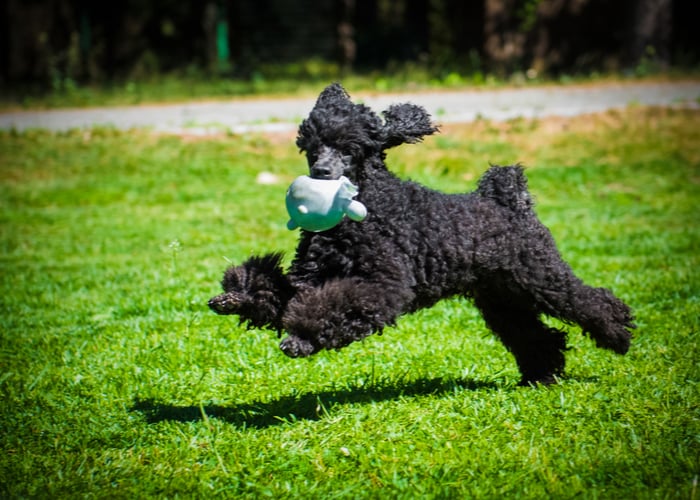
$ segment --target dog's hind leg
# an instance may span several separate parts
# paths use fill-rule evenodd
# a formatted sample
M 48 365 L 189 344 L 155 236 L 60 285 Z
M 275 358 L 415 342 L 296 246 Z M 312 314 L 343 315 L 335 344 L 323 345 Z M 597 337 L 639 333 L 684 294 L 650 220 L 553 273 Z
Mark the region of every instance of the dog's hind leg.
M 565 299 L 558 293 L 546 293 L 547 302 L 551 304 L 558 298 L 560 302 L 552 304 L 556 307 L 548 308 L 547 313 L 562 320 L 580 325 L 584 332 L 592 338 L 598 347 L 609 349 L 619 354 L 624 354 L 628 351 L 632 335 L 630 330 L 636 328 L 630 308 L 609 290 L 604 288 L 596 288 L 585 285 L 577 278 L 575 285 L 570 288 Z
M 475 304 L 480 310 L 487 325 L 499 338 L 515 358 L 522 376 L 520 385 L 540 383 L 545 385 L 555 383 L 557 378 L 562 375 L 565 365 L 566 336 L 564 332 L 542 324 L 536 311 L 520 307 L 516 301 L 510 301 L 507 297 L 482 292 L 475 293 L 474 300 Z
M 619 354 L 628 352 L 632 336 L 630 330 L 635 328 L 632 313 L 629 307 L 608 289 L 591 287 L 583 283 L 573 272 L 567 263 L 556 254 L 551 253 L 547 256 L 550 260 L 540 259 L 536 266 L 523 266 L 513 272 L 514 278 L 534 309 L 568 323 L 578 324 L 595 342 L 597 346 L 611 350 Z

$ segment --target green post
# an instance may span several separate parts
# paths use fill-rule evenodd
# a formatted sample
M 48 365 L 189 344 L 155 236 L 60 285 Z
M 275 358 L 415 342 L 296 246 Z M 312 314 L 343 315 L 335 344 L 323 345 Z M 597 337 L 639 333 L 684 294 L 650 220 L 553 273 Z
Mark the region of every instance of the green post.
M 229 67 L 230 52 L 228 34 L 228 23 L 226 17 L 226 10 L 224 6 L 220 6 L 218 10 L 218 18 L 216 26 L 216 43 L 218 67 L 219 71 L 226 71 Z

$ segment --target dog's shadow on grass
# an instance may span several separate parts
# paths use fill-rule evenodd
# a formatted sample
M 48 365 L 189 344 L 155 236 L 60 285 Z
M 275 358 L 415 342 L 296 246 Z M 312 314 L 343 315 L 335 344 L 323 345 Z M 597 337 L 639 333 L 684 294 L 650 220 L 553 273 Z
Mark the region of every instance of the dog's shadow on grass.
M 136 399 L 131 410 L 142 414 L 150 424 L 166 421 L 190 422 L 210 418 L 216 418 L 242 428 L 263 428 L 303 420 L 319 420 L 325 417 L 338 405 L 360 404 L 397 399 L 403 397 L 414 397 L 432 395 L 438 396 L 464 390 L 472 391 L 502 387 L 503 383 L 465 379 L 453 379 L 433 378 L 390 384 L 378 383 L 342 389 L 287 395 L 274 400 L 245 403 L 228 406 L 209 404 L 193 406 L 180 406 L 161 402 L 151 399 Z

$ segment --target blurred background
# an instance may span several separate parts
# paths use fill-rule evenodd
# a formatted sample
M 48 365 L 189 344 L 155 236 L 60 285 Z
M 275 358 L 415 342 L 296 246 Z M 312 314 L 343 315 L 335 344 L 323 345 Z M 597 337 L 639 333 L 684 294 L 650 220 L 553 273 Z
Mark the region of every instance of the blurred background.
M 298 81 L 336 78 L 353 74 L 411 74 L 448 83 L 480 83 L 487 79 L 517 76 L 530 79 L 548 76 L 623 72 L 642 76 L 672 68 L 696 69 L 700 58 L 696 12 L 697 0 L 200 0 L 129 0 L 101 2 L 86 0 L 3 0 L 0 27 L 0 84 L 7 90 L 58 91 L 83 86 L 152 79 L 164 75 L 203 79 L 212 78 L 259 82 L 280 77 Z

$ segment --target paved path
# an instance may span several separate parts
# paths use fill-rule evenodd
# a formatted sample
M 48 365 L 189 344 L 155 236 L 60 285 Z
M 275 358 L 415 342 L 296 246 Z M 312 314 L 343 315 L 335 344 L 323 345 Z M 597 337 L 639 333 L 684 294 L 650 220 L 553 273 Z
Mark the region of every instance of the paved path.
M 569 86 L 555 86 L 494 90 L 441 91 L 419 93 L 387 94 L 353 93 L 353 98 L 362 101 L 377 110 L 384 109 L 393 103 L 408 101 L 424 106 L 440 123 L 467 122 L 480 117 L 497 120 L 503 120 L 518 117 L 570 116 L 635 105 L 647 105 L 700 107 L 700 82 L 675 82 L 671 83 L 636 83 Z M 313 106 L 315 98 L 289 98 L 285 99 L 247 99 L 176 104 L 0 113 L 0 129 L 24 130 L 34 128 L 61 130 L 94 126 L 111 126 L 122 129 L 139 128 L 151 128 L 156 130 L 207 134 L 227 130 L 237 133 L 255 130 L 269 131 L 294 129 Z

